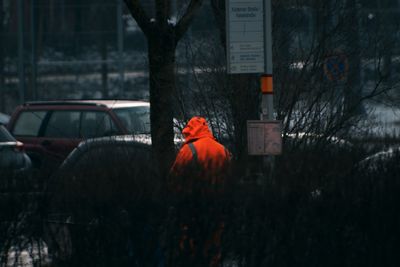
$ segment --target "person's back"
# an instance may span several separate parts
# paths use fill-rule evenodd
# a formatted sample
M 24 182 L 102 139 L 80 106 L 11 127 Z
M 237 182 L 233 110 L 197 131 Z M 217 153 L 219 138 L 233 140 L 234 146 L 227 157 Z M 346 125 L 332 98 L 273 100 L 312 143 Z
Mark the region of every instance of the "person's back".
M 210 192 L 223 190 L 225 181 L 228 171 L 228 167 L 230 160 L 230 153 L 225 147 L 216 141 L 208 127 L 206 120 L 201 117 L 193 117 L 188 123 L 182 132 L 185 138 L 185 142 L 178 154 L 170 172 L 171 182 L 176 191 L 192 192 L 196 190 L 206 191 Z

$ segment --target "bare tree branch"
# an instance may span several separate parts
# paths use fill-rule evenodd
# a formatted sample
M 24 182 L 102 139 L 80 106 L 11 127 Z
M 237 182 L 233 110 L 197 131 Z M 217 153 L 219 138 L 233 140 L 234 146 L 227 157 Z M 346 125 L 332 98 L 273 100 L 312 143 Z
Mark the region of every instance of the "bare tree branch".
M 176 40 L 180 40 L 187 30 L 195 14 L 201 6 L 203 1 L 204 0 L 191 0 L 191 1 L 186 10 L 186 11 L 175 27 L 175 30 Z
M 217 24 L 220 30 L 220 40 L 223 47 L 226 51 L 226 31 L 225 27 L 226 27 L 225 23 L 226 18 L 225 11 L 225 1 L 223 0 L 211 0 L 211 4 Z
M 139 0 L 124 0 L 125 3 L 132 16 L 135 20 L 145 35 L 148 36 L 150 32 L 150 25 L 151 27 L 150 19 L 141 5 Z

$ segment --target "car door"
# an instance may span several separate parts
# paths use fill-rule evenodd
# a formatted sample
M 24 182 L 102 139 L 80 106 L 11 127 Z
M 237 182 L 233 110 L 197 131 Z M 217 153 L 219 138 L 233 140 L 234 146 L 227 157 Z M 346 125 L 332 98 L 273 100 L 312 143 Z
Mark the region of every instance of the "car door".
M 40 144 L 45 151 L 49 154 L 56 158 L 65 159 L 70 152 L 78 145 L 81 140 L 79 133 L 79 129 L 81 112 L 77 110 L 55 110 L 50 112 L 48 117 L 45 122 L 45 126 L 41 129 L 40 138 Z

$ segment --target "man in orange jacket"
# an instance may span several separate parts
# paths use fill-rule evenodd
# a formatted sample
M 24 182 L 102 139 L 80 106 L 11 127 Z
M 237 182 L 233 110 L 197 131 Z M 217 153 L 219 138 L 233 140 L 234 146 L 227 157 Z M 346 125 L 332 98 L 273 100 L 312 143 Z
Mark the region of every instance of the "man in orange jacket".
M 185 139 L 185 142 L 180 150 L 170 171 L 171 177 L 170 185 L 178 192 L 182 192 L 191 193 L 197 190 L 196 186 L 200 186 L 202 192 L 222 192 L 228 170 L 231 156 L 229 151 L 222 145 L 216 141 L 208 126 L 206 120 L 202 117 L 193 117 L 187 124 L 182 133 Z
M 218 211 L 211 203 L 217 197 L 224 191 L 225 180 L 228 175 L 231 154 L 225 147 L 216 141 L 211 132 L 205 119 L 201 117 L 193 117 L 182 131 L 185 141 L 178 154 L 170 172 L 170 176 L 169 185 L 171 190 L 181 196 L 187 196 L 182 198 L 180 225 L 181 233 L 178 242 L 178 254 L 182 255 L 184 254 L 192 260 L 181 265 L 184 266 L 191 264 L 191 266 L 219 266 L 221 258 L 221 239 L 224 227 L 224 221 Z M 210 222 L 215 225 L 209 228 Z

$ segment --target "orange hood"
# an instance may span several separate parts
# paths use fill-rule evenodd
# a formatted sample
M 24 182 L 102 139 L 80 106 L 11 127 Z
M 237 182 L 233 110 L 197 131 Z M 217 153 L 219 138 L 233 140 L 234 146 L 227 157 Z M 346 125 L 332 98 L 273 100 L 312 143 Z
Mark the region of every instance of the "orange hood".
M 213 139 L 213 136 L 210 130 L 206 121 L 203 117 L 193 117 L 187 124 L 183 130 L 182 133 L 185 139 L 185 143 L 187 143 L 193 140 L 205 137 L 208 137 Z

